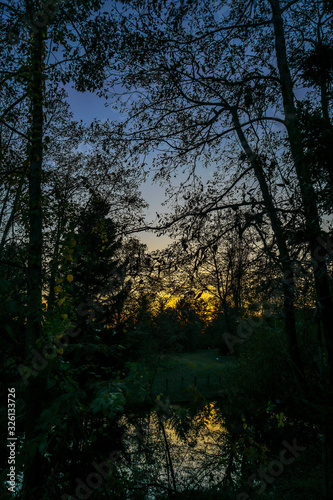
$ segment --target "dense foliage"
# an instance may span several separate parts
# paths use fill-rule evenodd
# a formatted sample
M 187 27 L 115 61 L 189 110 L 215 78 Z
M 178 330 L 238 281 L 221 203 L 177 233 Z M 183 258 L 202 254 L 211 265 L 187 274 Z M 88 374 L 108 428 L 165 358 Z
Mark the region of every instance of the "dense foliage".
M 10 435 L 18 440 L 1 450 L 1 497 L 44 500 L 78 498 L 238 498 L 331 499 L 333 490 L 332 421 L 333 370 L 332 221 L 332 121 L 333 73 L 332 2 L 321 0 L 180 1 L 19 0 L 0 2 L 0 181 L 0 326 L 2 335 L 0 424 L 3 444 Z M 109 100 L 111 121 L 76 122 L 70 110 L 69 88 Z M 148 223 L 140 187 L 149 178 L 166 189 L 165 212 Z M 167 248 L 151 251 L 139 240 L 142 230 L 173 238 Z

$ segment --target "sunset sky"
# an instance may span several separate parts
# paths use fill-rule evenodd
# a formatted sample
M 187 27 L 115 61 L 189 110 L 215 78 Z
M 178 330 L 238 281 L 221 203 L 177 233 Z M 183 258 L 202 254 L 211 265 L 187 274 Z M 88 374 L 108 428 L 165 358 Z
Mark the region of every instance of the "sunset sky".
M 68 84 L 65 89 L 68 93 L 68 100 L 72 111 L 76 120 L 82 120 L 88 124 L 95 119 L 102 121 L 109 119 L 115 119 L 117 112 L 110 106 L 105 107 L 106 100 L 95 95 L 89 92 L 81 93 L 76 91 Z M 157 185 L 148 181 L 142 185 L 142 193 L 144 198 L 149 204 L 149 208 L 146 212 L 146 219 L 147 223 L 152 222 L 156 217 L 156 212 L 160 213 L 165 211 L 165 207 L 161 205 L 164 199 L 164 189 Z M 165 248 L 171 240 L 166 236 L 157 237 L 153 233 L 141 232 L 138 236 L 142 242 L 148 245 L 148 249 L 152 251 L 158 249 Z

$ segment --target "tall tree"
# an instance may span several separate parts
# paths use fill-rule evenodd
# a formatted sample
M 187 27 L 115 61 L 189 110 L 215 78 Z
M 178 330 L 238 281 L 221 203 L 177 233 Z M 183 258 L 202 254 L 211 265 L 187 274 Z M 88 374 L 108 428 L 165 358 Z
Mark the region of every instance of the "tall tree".
M 37 341 L 43 337 L 42 318 L 42 250 L 43 240 L 42 189 L 44 134 L 44 117 L 46 78 L 52 73 L 52 79 L 69 78 L 68 65 L 59 73 L 59 61 L 52 57 L 53 51 L 59 49 L 59 45 L 63 44 L 63 54 L 68 59 L 80 50 L 78 46 L 74 49 L 69 46 L 65 39 L 74 39 L 70 27 L 74 19 L 82 24 L 101 1 L 77 2 L 73 5 L 52 8 L 39 0 L 22 0 L 14 6 L 2 1 L 0 6 L 2 18 L 1 30 L 3 37 L 0 51 L 10 63 L 2 73 L 2 84 L 6 93 L 14 81 L 14 87 L 20 89 L 21 93 L 19 97 L 15 96 L 7 107 L 1 110 L 1 123 L 16 135 L 25 139 L 26 151 L 26 174 L 28 178 L 28 193 L 29 199 L 28 216 L 29 236 L 27 274 L 27 313 L 26 356 L 27 364 L 34 359 L 33 349 Z M 46 380 L 43 373 L 26 387 L 26 412 L 25 445 L 26 457 L 22 498 L 42 497 L 44 485 L 40 475 L 42 457 L 38 445 L 38 421 L 42 411 Z M 22 133 L 20 123 L 13 125 L 6 121 L 14 110 L 26 98 L 29 104 L 28 119 L 30 123 Z M 25 22 L 28 28 L 28 35 L 21 28 Z
M 312 227 L 312 235 L 305 229 L 313 257 L 321 231 L 315 191 L 311 186 L 311 176 L 303 169 L 300 154 L 304 156 L 299 134 L 295 128 L 295 113 L 290 75 L 283 73 L 289 71 L 280 19 L 272 2 L 254 1 L 245 6 L 237 2 L 230 4 L 226 1 L 224 11 L 217 2 L 208 6 L 200 2 L 184 2 L 177 9 L 167 2 L 156 9 L 146 2 L 127 2 L 137 11 L 138 25 L 134 26 L 123 20 L 131 16 L 130 10 L 124 9 L 121 22 L 113 40 L 112 47 L 122 58 L 119 64 L 119 78 L 130 88 L 138 89 L 138 98 L 130 114 L 130 119 L 140 121 L 138 128 L 128 132 L 128 138 L 137 141 L 143 150 L 160 143 L 164 152 L 156 161 L 160 166 L 158 176 L 168 179 L 178 165 L 185 170 L 188 162 L 209 164 L 214 150 L 216 163 L 222 159 L 222 153 L 217 153 L 219 144 L 224 148 L 229 138 L 235 134 L 257 179 L 265 207 L 275 235 L 280 256 L 284 285 L 286 330 L 290 341 L 291 355 L 296 366 L 302 371 L 296 332 L 294 308 L 294 285 L 293 266 L 286 228 L 281 214 L 273 197 L 274 189 L 288 197 L 287 177 L 269 182 L 266 170 L 274 163 L 277 176 L 281 174 L 283 155 L 277 160 L 270 144 L 271 151 L 267 152 L 267 134 L 273 134 L 280 148 L 291 153 L 298 182 L 296 189 L 300 195 L 305 213 L 304 223 Z M 329 324 L 330 297 L 325 263 L 321 262 L 314 272 L 319 303 L 323 305 L 322 310 L 323 324 Z M 277 139 L 281 125 L 286 126 L 288 145 Z M 331 352 L 330 341 L 326 325 L 326 340 L 328 351 Z M 279 105 L 284 106 L 285 118 L 279 116 Z M 278 72 L 274 66 L 274 57 L 278 60 Z M 142 126 L 143 117 L 148 126 Z M 289 204 L 290 218 L 293 208 Z M 275 57 L 270 51 L 275 47 Z M 313 219 L 317 221 L 315 231 Z M 326 278 L 317 278 L 326 274 Z
M 43 155 L 43 110 L 45 77 L 44 70 L 45 48 L 45 30 L 43 29 L 32 35 L 30 59 L 28 65 L 30 76 L 28 83 L 28 94 L 30 101 L 30 112 L 32 124 L 28 149 L 29 179 L 29 236 L 27 278 L 28 285 L 27 292 L 27 322 L 26 355 L 29 362 L 32 358 L 32 350 L 36 343 L 36 340 L 42 337 L 42 210 L 41 183 Z M 40 416 L 41 410 L 40 398 L 45 392 L 45 379 L 41 376 L 36 381 L 36 385 L 28 387 L 26 398 L 26 410 L 27 414 L 26 427 L 26 441 L 32 443 L 36 437 L 36 422 Z M 34 492 L 39 482 L 39 471 L 41 467 L 41 454 L 37 448 L 30 462 L 25 463 L 24 488 L 24 497 L 28 498 L 30 492 Z M 28 3 L 27 8 L 33 7 Z

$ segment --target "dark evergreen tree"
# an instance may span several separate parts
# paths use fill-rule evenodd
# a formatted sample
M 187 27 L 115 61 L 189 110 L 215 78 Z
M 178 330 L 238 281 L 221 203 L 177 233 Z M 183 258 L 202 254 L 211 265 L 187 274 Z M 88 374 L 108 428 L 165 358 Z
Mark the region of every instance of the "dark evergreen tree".
M 74 350 L 74 358 L 70 356 L 76 367 L 83 367 L 80 379 L 91 379 L 87 374 L 88 365 L 92 367 L 98 366 L 98 374 L 107 378 L 123 366 L 121 359 L 121 351 L 117 347 L 121 340 L 122 326 L 117 320 L 130 289 L 131 283 L 126 274 L 125 263 L 120 261 L 121 240 L 117 235 L 116 226 L 108 216 L 110 206 L 107 201 L 95 196 L 87 207 L 80 213 L 78 227 L 74 232 L 70 233 L 64 243 L 63 254 L 64 264 L 62 268 L 62 275 L 59 280 L 59 297 L 65 298 L 68 294 L 70 305 L 75 310 L 76 322 L 81 332 L 73 342 Z

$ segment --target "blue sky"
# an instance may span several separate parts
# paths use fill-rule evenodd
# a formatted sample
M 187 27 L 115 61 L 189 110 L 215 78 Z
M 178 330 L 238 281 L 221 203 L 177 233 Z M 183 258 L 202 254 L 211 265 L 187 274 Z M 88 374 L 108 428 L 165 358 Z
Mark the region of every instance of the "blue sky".
M 80 93 L 72 89 L 70 85 L 66 85 L 66 90 L 68 93 L 68 101 L 75 120 L 82 120 L 88 124 L 95 119 L 102 121 L 109 119 L 113 120 L 117 118 L 115 110 L 110 106 L 105 105 L 107 101 L 89 92 Z M 164 190 L 159 185 L 153 184 L 149 180 L 141 186 L 142 195 L 149 204 L 149 208 L 146 212 L 146 221 L 149 223 L 156 218 L 156 212 L 160 213 L 166 210 L 161 204 L 164 199 Z M 142 242 L 148 245 L 149 250 L 164 249 L 171 240 L 166 236 L 157 237 L 152 233 L 142 232 L 137 235 Z

